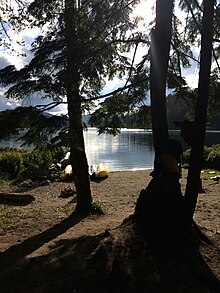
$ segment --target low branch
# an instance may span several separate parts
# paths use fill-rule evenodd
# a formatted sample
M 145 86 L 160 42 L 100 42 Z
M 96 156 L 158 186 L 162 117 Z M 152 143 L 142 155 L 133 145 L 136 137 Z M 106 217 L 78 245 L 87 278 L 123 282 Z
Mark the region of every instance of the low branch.
M 49 110 L 50 110 L 60 105 L 61 104 L 67 104 L 67 102 L 61 101 L 57 102 L 52 102 L 48 104 L 44 105 L 40 104 L 42 105 L 38 105 L 34 106 L 37 108 L 41 108 L 40 112 L 41 111 L 43 112 Z
M 200 61 L 194 57 L 189 55 L 190 54 L 184 53 L 186 52 L 180 51 L 178 50 L 173 42 L 171 42 L 173 48 L 176 52 L 176 53 L 180 55 L 180 54 L 198 63 L 200 63 Z
M 149 77 L 147 77 L 145 78 L 140 80 L 136 82 L 130 84 L 126 86 L 120 87 L 117 89 L 109 93 L 102 95 L 90 98 L 80 97 L 83 99 L 80 101 L 88 101 L 97 100 L 109 97 L 123 91 L 124 90 L 129 89 L 148 80 L 149 80 Z
M 134 82 L 128 85 L 125 84 L 127 84 L 127 80 L 123 87 L 120 87 L 115 90 L 110 92 L 103 95 L 96 96 L 94 97 L 88 98 L 81 96 L 81 102 L 85 102 L 98 100 L 100 99 L 107 98 L 113 95 L 120 93 L 125 90 L 128 89 L 129 89 L 142 83 L 150 79 L 148 78 L 150 77 L 146 77 L 136 82 Z M 67 104 L 67 102 L 63 102 L 64 101 L 60 102 L 52 102 L 46 105 L 36 105 L 36 108 L 41 108 L 41 111 L 47 111 L 61 104 Z

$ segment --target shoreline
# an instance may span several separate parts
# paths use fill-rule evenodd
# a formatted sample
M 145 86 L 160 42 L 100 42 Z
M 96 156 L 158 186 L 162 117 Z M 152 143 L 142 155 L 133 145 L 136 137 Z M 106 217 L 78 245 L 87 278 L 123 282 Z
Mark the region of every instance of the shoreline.
M 127 172 L 142 171 L 146 171 L 153 170 L 153 165 L 152 167 L 142 168 L 137 168 L 127 169 L 113 170 L 109 170 L 109 173 L 116 172 Z

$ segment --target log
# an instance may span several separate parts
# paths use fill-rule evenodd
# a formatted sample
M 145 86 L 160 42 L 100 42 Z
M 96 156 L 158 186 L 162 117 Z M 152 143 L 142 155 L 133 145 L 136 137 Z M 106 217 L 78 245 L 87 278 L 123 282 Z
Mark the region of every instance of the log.
M 16 193 L 6 192 L 0 192 L 0 203 L 14 202 L 19 203 L 24 203 L 26 204 L 31 202 L 35 200 L 34 196 L 27 194 Z

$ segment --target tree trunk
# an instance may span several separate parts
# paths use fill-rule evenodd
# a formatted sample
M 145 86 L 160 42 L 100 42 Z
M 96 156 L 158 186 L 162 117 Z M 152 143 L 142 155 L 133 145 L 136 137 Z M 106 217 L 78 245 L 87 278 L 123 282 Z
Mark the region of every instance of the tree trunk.
M 151 46 L 151 63 L 150 86 L 151 103 L 153 136 L 154 142 L 155 152 L 157 155 L 157 150 L 161 143 L 168 138 L 168 130 L 166 110 L 166 82 L 170 48 L 172 25 L 173 0 L 157 0 L 156 5 L 156 23 L 155 28 L 152 33 Z
M 200 177 L 200 173 L 202 168 L 204 144 L 206 127 L 207 111 L 209 88 L 210 72 L 211 66 L 212 52 L 213 28 L 214 0 L 204 0 L 204 10 L 202 23 L 201 42 L 201 57 L 200 62 L 199 83 L 198 88 L 196 108 L 195 117 L 195 124 L 192 144 L 189 167 L 186 190 L 185 197 L 186 195 L 186 210 L 188 221 L 192 220 L 196 205 L 198 194 L 199 183 Z
M 80 211 L 87 211 L 91 209 L 91 204 L 92 200 L 90 186 L 88 170 L 88 164 L 85 151 L 82 122 L 81 101 L 79 90 L 80 77 L 78 67 L 79 69 L 78 63 L 79 61 L 77 57 L 78 53 L 77 46 L 77 11 L 75 6 L 75 2 L 70 0 L 66 0 L 65 6 L 66 8 L 65 14 L 66 20 L 66 26 L 65 30 L 66 34 L 67 56 L 67 97 L 69 121 L 69 134 L 70 142 L 71 162 L 76 190 L 77 196 L 77 205 L 76 209 Z

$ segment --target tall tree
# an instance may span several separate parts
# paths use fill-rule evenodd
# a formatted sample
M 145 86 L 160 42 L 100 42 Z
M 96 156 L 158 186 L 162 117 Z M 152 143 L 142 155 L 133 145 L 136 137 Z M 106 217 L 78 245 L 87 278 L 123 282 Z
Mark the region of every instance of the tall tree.
M 166 91 L 167 77 L 170 47 L 171 42 L 172 30 L 172 19 L 174 3 L 173 0 L 157 0 L 156 5 L 156 21 L 155 28 L 152 32 L 151 46 L 150 50 L 151 58 L 150 88 L 151 100 L 151 106 L 152 126 L 154 142 L 155 150 L 157 156 L 157 150 L 161 143 L 168 138 L 168 131 L 166 111 Z
M 114 1 L 65 1 L 65 6 L 60 5 L 60 1 L 47 1 L 35 0 L 28 9 L 34 18 L 33 25 L 42 26 L 46 25 L 47 30 L 40 35 L 32 45 L 34 56 L 30 63 L 19 71 L 12 66 L 7 67 L 0 72 L 1 83 L 6 87 L 10 86 L 6 93 L 6 97 L 11 97 L 24 100 L 28 97 L 39 95 L 42 99 L 47 98 L 51 99 L 51 103 L 37 107 L 44 111 L 49 110 L 61 102 L 67 97 L 69 120 L 69 133 L 71 152 L 71 158 L 78 197 L 77 209 L 88 209 L 91 204 L 91 196 L 88 177 L 88 166 L 85 151 L 82 129 L 82 108 L 90 109 L 92 98 L 98 98 L 107 80 L 125 74 L 129 65 L 128 58 L 122 55 L 136 40 L 135 36 L 129 36 L 128 31 L 132 31 L 137 22 L 129 16 L 132 11 L 132 5 L 136 4 L 138 0 L 130 1 L 126 0 Z M 31 128 L 26 135 L 26 139 L 35 133 L 39 133 L 39 124 L 30 123 Z
M 78 32 L 79 28 L 77 26 L 78 22 L 77 17 L 77 12 L 80 8 L 80 4 L 78 7 L 76 1 L 66 0 L 65 5 L 65 35 L 66 39 L 67 61 L 67 78 L 66 82 L 67 88 L 66 95 L 67 93 L 67 98 L 69 121 L 69 135 L 70 143 L 71 163 L 73 171 L 76 190 L 78 198 L 77 203 L 77 210 L 84 211 L 90 211 L 92 199 L 90 188 L 88 169 L 88 165 L 85 150 L 83 134 L 82 116 L 80 90 L 79 91 L 80 84 L 79 59 L 76 44 L 78 40 L 79 33 Z
M 203 0 L 204 7 L 202 23 L 201 40 L 201 57 L 200 62 L 199 83 L 198 88 L 196 108 L 195 117 L 195 124 L 193 133 L 193 137 L 189 169 L 187 181 L 186 192 L 186 197 L 187 207 L 186 211 L 190 220 L 193 215 L 195 208 L 197 200 L 198 192 L 199 185 L 198 184 L 202 167 L 204 142 L 206 127 L 207 109 L 208 105 L 209 89 L 210 73 L 212 61 L 213 26 L 214 6 L 215 1 L 213 0 Z
M 158 139 L 158 144 L 161 139 L 163 140 L 168 137 L 166 121 L 166 98 L 164 93 L 166 90 L 159 80 L 159 77 L 153 78 L 159 73 L 164 80 L 164 69 L 158 69 L 162 72 L 156 72 L 159 63 L 163 62 L 166 69 L 166 62 L 168 65 L 168 69 L 165 75 L 166 82 L 165 87 L 174 90 L 180 89 L 186 86 L 186 82 L 181 73 L 182 69 L 190 67 L 189 59 L 194 57 L 191 50 L 191 46 L 186 42 L 180 29 L 182 25 L 177 15 L 174 15 L 173 6 L 174 4 L 169 1 L 166 1 L 156 4 L 157 12 L 161 14 L 160 20 L 155 27 L 155 20 L 147 27 L 144 36 L 139 39 L 139 43 L 146 48 L 146 54 L 142 55 L 142 59 L 138 64 L 134 63 L 127 82 L 125 91 L 120 95 L 123 90 L 123 88 L 110 97 L 110 101 L 106 99 L 94 113 L 92 116 L 92 123 L 99 128 L 100 132 L 106 131 L 116 133 L 123 123 L 123 114 L 133 115 L 137 115 L 141 118 L 144 108 L 147 115 L 146 121 L 140 121 L 139 125 L 150 125 L 150 123 L 146 123 L 150 115 L 148 98 L 150 89 L 150 78 L 155 84 L 153 94 L 156 98 L 151 101 L 151 105 L 156 103 L 152 114 L 154 118 L 153 126 L 159 130 L 155 132 L 155 143 Z M 169 31 L 169 38 L 172 42 L 165 44 L 165 36 L 167 36 L 168 30 L 165 32 L 167 23 L 172 29 L 172 35 Z M 167 51 L 166 56 L 167 60 L 159 60 L 158 54 L 163 51 Z M 150 61 L 155 62 L 153 70 L 150 77 Z M 161 34 L 163 37 L 157 45 L 157 39 Z M 158 121 L 158 117 L 165 121 L 163 125 Z M 124 101 L 120 108 L 118 101 Z M 150 43 L 153 54 L 150 54 Z M 153 43 L 154 35 L 156 40 Z M 160 115 L 156 114 L 160 111 Z M 157 136 L 164 136 L 162 138 Z M 169 13 L 165 10 L 168 9 Z M 154 60 L 149 59 L 154 58 Z

